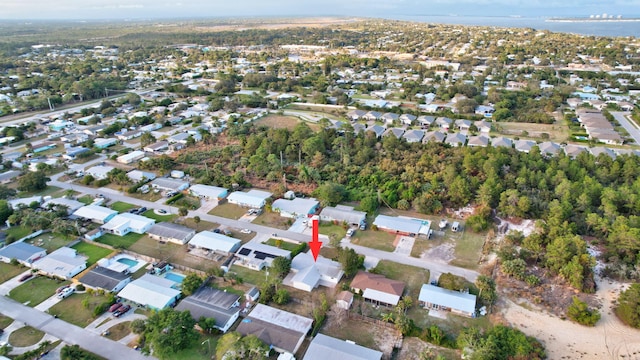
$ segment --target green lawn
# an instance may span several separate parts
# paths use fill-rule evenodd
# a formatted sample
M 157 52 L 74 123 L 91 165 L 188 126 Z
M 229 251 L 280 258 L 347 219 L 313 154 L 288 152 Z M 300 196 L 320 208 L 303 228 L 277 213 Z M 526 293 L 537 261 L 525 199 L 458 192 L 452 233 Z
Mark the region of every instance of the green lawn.
M 346 229 L 339 225 L 335 225 L 330 223 L 321 223 L 319 226 L 319 233 L 325 235 L 326 235 L 331 239 L 339 240 L 343 238 L 346 234 Z
M 396 235 L 381 231 L 367 230 L 363 231 L 361 230 L 357 230 L 351 239 L 351 243 L 363 246 L 385 251 L 392 252 L 395 250 L 393 243 L 395 240 Z
M 474 233 L 465 229 L 461 236 L 456 236 L 457 238 L 455 244 L 455 254 L 456 258 L 449 263 L 452 265 L 475 270 L 478 268 L 478 262 L 482 252 L 482 248 L 486 237 L 486 233 Z
M 62 247 L 67 245 L 74 240 L 68 239 L 64 236 L 60 234 L 52 233 L 45 233 L 35 238 L 25 241 L 33 245 L 41 247 L 46 249 L 48 253 L 50 253 Z
M 216 223 L 201 220 L 197 225 L 193 218 L 185 218 L 183 222 L 182 221 L 182 225 L 189 227 L 196 230 L 198 232 L 205 230 L 211 230 L 219 227 L 220 225 Z
M 32 233 L 33 232 L 30 228 L 22 226 L 12 226 L 6 230 L 7 236 L 12 236 L 14 240 L 18 240 Z
M 118 201 L 110 205 L 111 209 L 112 209 L 121 213 L 129 211 L 131 209 L 137 207 L 134 205 L 129 203 Z
M 221 204 L 212 209 L 208 214 L 223 217 L 237 220 L 241 218 L 247 211 L 247 209 L 239 206 L 235 204 L 225 203 L 226 204 Z
M 9 297 L 21 303 L 26 304 L 29 306 L 34 307 L 53 295 L 58 287 L 71 283 L 68 281 L 53 280 L 43 276 L 39 276 L 22 284 L 10 291 Z
M 3 283 L 10 279 L 27 270 L 27 268 L 26 268 L 19 266 L 8 264 L 9 263 L 0 262 L 0 283 Z
M 255 285 L 259 287 L 265 282 L 265 278 L 266 272 L 253 270 L 243 267 L 235 265 L 232 265 L 229 271 L 237 274 L 242 279 L 245 284 L 250 284 Z
M 142 214 L 142 215 L 152 219 L 156 220 L 156 222 L 171 222 L 179 215 L 175 214 L 170 214 L 162 215 L 156 214 L 153 209 L 149 210 L 148 210 Z
M 98 260 L 103 258 L 112 253 L 112 250 L 88 243 L 83 241 L 73 246 L 73 248 L 77 250 L 78 253 L 83 255 L 88 256 L 87 265 L 88 266 L 95 264 Z
M 221 336 L 219 335 L 200 334 L 199 338 L 191 344 L 191 346 L 174 354 L 171 355 L 171 359 L 178 360 L 209 360 L 213 358 L 218 340 Z
M 90 195 L 84 195 L 84 196 L 77 198 L 77 201 L 84 203 L 86 205 L 88 205 L 92 203 L 94 199 L 94 197 Z
M 25 191 L 19 192 L 17 196 L 20 198 L 25 198 L 33 196 L 45 196 L 50 195 L 61 190 L 61 188 L 53 186 L 46 186 L 48 187 L 43 190 L 30 192 Z
M 80 294 L 75 293 L 53 306 L 47 312 L 52 315 L 56 315 L 61 319 L 65 321 L 81 327 L 85 327 L 95 320 L 97 317 L 93 315 L 95 307 L 109 300 L 107 296 L 96 296 L 85 293 Z M 83 306 L 83 299 L 89 299 L 88 307 Z
M 418 306 L 415 298 L 414 301 L 414 306 L 408 310 L 407 316 L 412 319 L 416 325 L 422 328 L 428 327 L 434 324 L 441 328 L 445 333 L 453 337 L 457 336 L 461 330 L 470 327 L 477 327 L 481 329 L 487 330 L 492 327 L 492 326 L 489 316 L 483 316 L 476 318 L 469 318 L 449 313 L 446 320 L 430 316 L 428 316 L 428 311 Z
M 8 340 L 11 345 L 15 347 L 25 347 L 37 344 L 40 340 L 44 337 L 45 333 L 37 329 L 33 328 L 29 326 L 25 326 L 16 330 L 10 334 Z
M 207 260 L 203 258 L 194 256 L 187 252 L 187 245 L 179 245 L 169 242 L 162 244 L 159 241 L 152 239 L 148 236 L 143 236 L 143 237 L 127 249 L 131 251 L 173 263 L 182 265 L 199 270 L 206 271 L 214 267 L 218 267 L 220 264 L 212 260 Z
M 194 210 L 198 209 L 201 205 L 200 199 L 192 196 L 188 196 L 186 195 L 184 196 L 172 203 L 167 202 L 168 205 L 172 205 L 179 208 L 184 207 L 188 209 L 189 210 Z
M 10 325 L 14 321 L 13 319 L 0 314 L 0 329 L 4 329 Z
M 105 234 L 100 237 L 97 241 L 101 243 L 107 244 L 112 246 L 115 248 L 124 249 L 128 248 L 145 235 L 143 234 L 139 234 L 131 232 L 123 236 L 120 236 L 112 234 Z
M 117 341 L 123 338 L 131 333 L 130 327 L 131 321 L 126 321 L 128 322 L 123 322 L 113 326 L 112 327 L 108 329 L 109 333 L 106 337 L 112 340 Z
M 429 283 L 430 275 L 429 270 L 385 260 L 381 260 L 376 267 L 376 272 L 385 276 L 388 278 L 402 281 L 406 283 L 405 294 L 409 293 L 409 294 L 415 301 L 418 297 L 422 284 Z
M 291 251 L 295 250 L 298 246 L 299 245 L 291 242 L 290 242 L 272 238 L 271 238 L 264 242 L 264 244 L 277 247 L 286 250 Z

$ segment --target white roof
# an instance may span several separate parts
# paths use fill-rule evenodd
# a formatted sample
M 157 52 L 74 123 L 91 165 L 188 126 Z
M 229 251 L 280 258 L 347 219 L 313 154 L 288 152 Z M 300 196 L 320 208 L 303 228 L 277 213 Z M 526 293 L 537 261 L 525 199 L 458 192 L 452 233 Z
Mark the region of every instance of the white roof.
M 42 208 L 47 208 L 50 204 L 53 205 L 60 205 L 65 206 L 69 209 L 68 210 L 72 212 L 84 206 L 85 205 L 81 202 L 75 200 L 64 198 L 53 198 L 49 200 L 48 200 L 41 205 Z
M 307 253 L 299 253 L 292 261 L 291 268 L 295 273 L 291 280 L 294 282 L 301 282 L 315 287 L 322 276 L 340 279 L 343 274 L 341 263 L 331 260 L 319 255 L 316 262 L 309 250 Z
M 118 162 L 127 161 L 132 161 L 135 159 L 144 157 L 145 155 L 144 151 L 138 150 L 130 152 L 130 153 L 119 156 L 117 159 Z
M 308 215 L 314 212 L 314 211 L 320 203 L 316 199 L 312 198 L 295 198 L 291 200 L 283 199 L 278 199 L 273 202 L 272 206 L 272 210 L 276 211 L 285 212 L 292 214 L 299 215 Z
M 41 270 L 47 273 L 57 275 L 62 277 L 73 276 L 83 270 L 86 266 L 86 258 L 77 256 L 76 250 L 66 247 L 62 247 L 34 263 L 33 267 Z M 76 273 L 72 273 L 75 269 Z
M 204 248 L 216 251 L 229 252 L 233 252 L 241 245 L 241 241 L 237 239 L 220 234 L 209 231 L 203 231 L 196 234 L 189 242 L 189 244 L 197 247 Z
M 248 316 L 248 317 L 256 319 L 304 334 L 309 330 L 314 320 L 281 310 L 262 304 L 257 304 Z
M 360 224 L 366 220 L 366 213 L 361 211 L 357 211 L 352 208 L 354 207 L 340 206 L 335 207 L 326 207 L 321 211 L 320 216 L 322 218 L 328 218 L 339 221 L 345 221 L 352 224 Z
M 363 298 L 378 301 L 386 304 L 397 305 L 400 299 L 400 296 L 384 292 L 369 288 L 366 288 L 363 293 Z
M 26 207 L 30 206 L 31 203 L 35 202 L 40 203 L 42 200 L 42 196 L 31 196 L 33 197 L 22 198 L 18 198 L 10 200 L 8 200 L 8 203 L 11 208 L 15 209 L 22 205 Z
M 434 304 L 445 306 L 449 308 L 454 309 L 468 313 L 474 313 L 476 304 L 476 296 L 471 294 L 454 291 L 428 284 L 424 284 L 421 289 L 419 296 L 419 301 Z
M 382 352 L 374 350 L 349 342 L 331 337 L 318 333 L 311 343 L 303 359 L 304 360 L 324 360 L 328 359 L 341 360 L 380 360 L 382 357 Z
M 100 206 L 96 205 L 88 205 L 80 208 L 73 213 L 74 216 L 80 217 L 93 220 L 98 220 L 103 221 L 111 216 L 117 214 L 117 211 Z
M 191 186 L 189 190 L 193 193 L 199 196 L 203 196 L 211 198 L 220 198 L 226 196 L 227 192 L 227 189 L 220 187 L 205 185 L 200 184 L 196 184 Z
M 181 293 L 177 290 L 172 288 L 174 282 L 150 274 L 146 274 L 126 285 L 118 294 L 118 296 L 130 301 L 157 309 L 163 309 L 173 302 Z
M 130 213 L 123 213 L 115 216 L 107 223 L 101 227 L 106 230 L 110 230 L 125 227 L 123 226 L 129 227 L 132 229 L 143 229 L 147 226 L 155 223 L 155 220 L 143 216 Z
M 171 178 L 155 178 L 151 183 L 153 186 L 165 189 L 173 190 L 177 190 L 181 188 L 185 188 L 185 184 L 187 187 L 189 183 L 185 181 L 180 180 Z
M 246 192 L 237 191 L 230 194 L 227 199 L 230 202 L 257 208 L 264 206 L 265 200 L 273 195 L 267 192 L 256 190 L 251 190 L 245 193 Z
M 143 177 L 147 179 L 148 180 L 153 180 L 157 177 L 154 173 L 137 170 L 132 170 L 127 173 L 127 177 L 133 181 L 140 181 L 144 178 Z
M 99 179 L 103 179 L 107 177 L 107 175 L 110 171 L 114 169 L 114 167 L 113 166 L 103 165 L 98 165 L 92 167 L 87 170 L 86 169 L 86 173 L 91 175 L 95 178 Z
M 413 234 L 418 234 L 420 233 L 427 234 L 430 226 L 430 221 L 428 220 L 400 217 L 394 217 L 383 215 L 378 215 L 374 221 L 373 224 L 379 227 L 408 233 Z

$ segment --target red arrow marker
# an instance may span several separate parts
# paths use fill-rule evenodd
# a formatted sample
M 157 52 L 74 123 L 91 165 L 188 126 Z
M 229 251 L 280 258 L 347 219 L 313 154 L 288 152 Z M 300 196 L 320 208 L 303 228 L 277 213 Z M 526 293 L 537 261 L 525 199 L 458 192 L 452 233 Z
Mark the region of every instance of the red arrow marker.
M 312 219 L 312 240 L 309 244 L 312 254 L 314 258 L 314 261 L 316 261 L 323 243 L 318 240 L 319 236 L 318 223 L 318 218 L 319 217 L 315 216 Z

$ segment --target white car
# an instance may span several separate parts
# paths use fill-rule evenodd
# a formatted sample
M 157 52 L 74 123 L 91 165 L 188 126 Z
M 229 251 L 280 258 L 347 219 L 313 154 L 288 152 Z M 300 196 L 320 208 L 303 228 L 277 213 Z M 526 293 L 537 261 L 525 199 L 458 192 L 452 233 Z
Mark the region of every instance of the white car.
M 442 219 L 439 223 L 439 227 L 441 230 L 445 229 L 448 225 L 448 223 L 446 219 Z
M 350 237 L 354 235 L 355 231 L 355 229 L 349 229 L 346 234 L 347 237 Z
M 242 229 L 240 232 L 244 234 L 250 234 L 251 232 L 251 230 L 247 229 Z
M 61 299 L 65 299 L 66 298 L 75 292 L 75 288 L 68 287 L 70 288 L 66 288 L 59 293 L 58 293 L 57 297 Z

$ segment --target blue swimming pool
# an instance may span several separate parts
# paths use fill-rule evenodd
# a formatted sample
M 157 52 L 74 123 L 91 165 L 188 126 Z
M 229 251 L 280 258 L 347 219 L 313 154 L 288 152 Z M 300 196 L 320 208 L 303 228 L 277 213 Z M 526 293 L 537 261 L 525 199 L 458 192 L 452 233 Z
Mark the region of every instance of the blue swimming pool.
M 138 261 L 132 259 L 126 258 L 120 258 L 116 261 L 126 265 L 127 265 L 131 268 L 132 268 L 138 265 Z
M 181 284 L 185 277 L 184 275 L 179 274 L 172 272 L 167 272 L 164 277 L 167 279 L 177 283 Z

